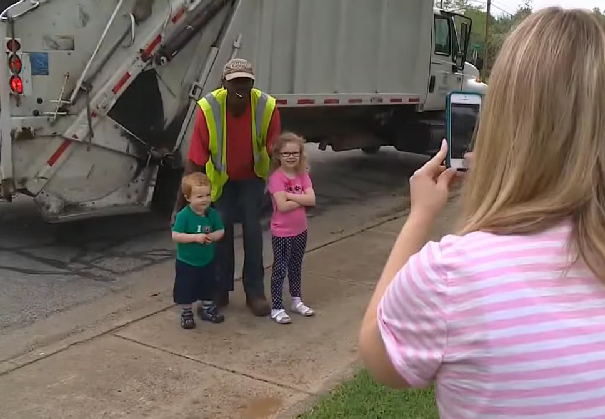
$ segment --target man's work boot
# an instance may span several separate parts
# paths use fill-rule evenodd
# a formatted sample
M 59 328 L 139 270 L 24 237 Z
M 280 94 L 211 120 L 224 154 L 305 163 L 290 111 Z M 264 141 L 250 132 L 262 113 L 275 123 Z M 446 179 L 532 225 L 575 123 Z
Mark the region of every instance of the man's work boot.
M 268 316 L 271 312 L 271 309 L 265 297 L 264 296 L 260 297 L 250 297 L 246 296 L 246 303 L 249 308 L 254 315 L 260 317 Z
M 222 292 L 216 295 L 215 302 L 216 306 L 220 308 L 223 308 L 229 305 L 229 292 Z

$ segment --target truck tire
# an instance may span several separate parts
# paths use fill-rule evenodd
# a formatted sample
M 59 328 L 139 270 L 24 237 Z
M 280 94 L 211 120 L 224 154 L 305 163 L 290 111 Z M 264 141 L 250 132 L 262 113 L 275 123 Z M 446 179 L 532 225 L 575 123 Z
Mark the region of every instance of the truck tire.
M 377 154 L 379 151 L 381 147 L 380 145 L 374 145 L 376 146 L 363 147 L 362 150 L 365 154 L 371 154 L 369 155 Z

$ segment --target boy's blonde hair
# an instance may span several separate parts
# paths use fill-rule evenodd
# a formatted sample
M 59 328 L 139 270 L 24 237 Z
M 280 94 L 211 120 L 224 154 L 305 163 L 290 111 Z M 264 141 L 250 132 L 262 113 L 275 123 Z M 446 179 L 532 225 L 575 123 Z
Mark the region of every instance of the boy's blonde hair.
M 605 281 L 605 26 L 595 14 L 587 11 L 547 8 L 531 15 L 517 27 L 504 44 L 494 66 L 478 129 L 473 166 L 463 193 L 462 234 L 478 230 L 502 234 L 530 234 L 540 232 L 565 220 L 572 220 L 571 249 L 576 256 L 584 260 L 597 276 Z
M 291 132 L 285 132 L 276 138 L 273 144 L 272 149 L 271 174 L 280 167 L 280 153 L 286 144 L 293 143 L 298 145 L 300 149 L 300 157 L 297 169 L 298 173 L 305 173 L 308 168 L 308 163 L 305 148 L 305 138 Z
M 211 183 L 208 177 L 204 174 L 200 172 L 194 172 L 183 177 L 181 184 L 181 190 L 185 198 L 189 199 L 191 195 L 192 191 L 194 187 L 206 186 L 211 187 Z

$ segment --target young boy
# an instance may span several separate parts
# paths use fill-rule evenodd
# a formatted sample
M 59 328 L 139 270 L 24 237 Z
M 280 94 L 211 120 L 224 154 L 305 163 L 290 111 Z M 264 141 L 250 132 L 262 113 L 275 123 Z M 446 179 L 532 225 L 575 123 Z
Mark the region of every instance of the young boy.
M 201 300 L 201 304 L 198 309 L 198 314 L 202 320 L 214 323 L 220 323 L 224 321 L 224 316 L 218 313 L 217 307 L 214 303 L 216 277 L 214 260 L 215 242 L 221 240 L 224 234 L 224 227 L 217 211 L 210 207 L 211 199 L 211 187 L 209 179 L 203 173 L 192 173 L 183 178 L 181 186 L 182 192 L 188 203 L 177 215 L 172 230 L 172 240 L 177 243 L 176 272 L 173 293 L 174 303 L 181 305 L 181 326 L 185 329 L 192 329 L 196 326 L 192 308 L 194 302 Z

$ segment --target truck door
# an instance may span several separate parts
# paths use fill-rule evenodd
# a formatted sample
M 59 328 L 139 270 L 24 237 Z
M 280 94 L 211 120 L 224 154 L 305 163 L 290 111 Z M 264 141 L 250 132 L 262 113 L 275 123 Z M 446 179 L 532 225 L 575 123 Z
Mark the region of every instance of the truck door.
M 433 36 L 433 49 L 431 60 L 429 83 L 427 99 L 424 106 L 424 110 L 445 110 L 446 96 L 449 91 L 453 90 L 457 90 L 456 86 L 461 85 L 462 78 L 458 73 L 453 59 L 455 48 L 454 41 L 455 37 L 453 25 L 451 19 L 447 16 L 436 14 L 434 15 Z M 460 77 L 460 81 L 456 80 Z

